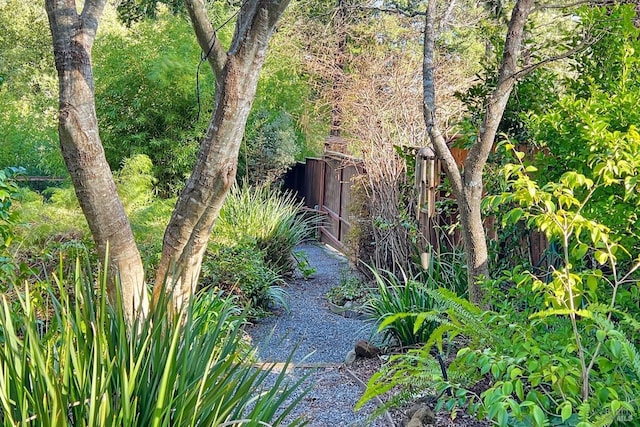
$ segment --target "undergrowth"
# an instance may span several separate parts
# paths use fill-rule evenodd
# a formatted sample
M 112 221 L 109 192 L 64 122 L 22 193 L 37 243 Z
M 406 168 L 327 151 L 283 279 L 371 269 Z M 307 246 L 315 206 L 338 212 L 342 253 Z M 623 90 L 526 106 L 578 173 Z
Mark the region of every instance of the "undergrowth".
M 215 296 L 197 300 L 182 316 L 168 316 L 166 305 L 161 301 L 147 318 L 136 318 L 131 325 L 126 322 L 120 300 L 113 306 L 106 304 L 106 276 L 99 273 L 99 289 L 94 288 L 94 279 L 86 274 L 77 261 L 73 275 L 65 276 L 63 267 L 46 288 L 54 314 L 44 322 L 38 315 L 27 283 L 17 294 L 18 312 L 4 296 L 0 308 L 0 423 L 7 426 L 31 424 L 57 426 L 75 425 L 98 426 L 115 426 L 280 425 L 304 394 L 292 396 L 302 380 L 289 384 L 285 377 L 286 369 L 276 375 L 270 368 L 258 369 L 252 364 L 253 357 L 242 341 L 242 318 L 232 302 Z M 289 425 L 302 425 L 297 419 Z
M 220 289 L 237 296 L 241 303 L 250 305 L 251 315 L 262 316 L 275 307 L 287 308 L 284 277 L 292 273 L 295 266 L 300 264 L 293 251 L 296 246 L 314 235 L 318 220 L 316 216 L 305 215 L 301 211 L 302 204 L 296 200 L 292 194 L 281 192 L 268 185 L 251 186 L 246 183 L 242 186 L 236 186 L 232 188 L 221 211 L 205 256 L 201 278 L 201 286 L 211 289 Z

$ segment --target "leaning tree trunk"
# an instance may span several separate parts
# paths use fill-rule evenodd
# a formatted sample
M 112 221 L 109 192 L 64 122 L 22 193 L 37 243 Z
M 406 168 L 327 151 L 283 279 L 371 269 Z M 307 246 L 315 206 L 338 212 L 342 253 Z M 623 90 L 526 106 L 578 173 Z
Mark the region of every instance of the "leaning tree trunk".
M 235 179 L 239 151 L 246 123 L 255 95 L 258 80 L 269 40 L 277 22 L 289 1 L 264 0 L 244 2 L 238 15 L 234 37 L 228 52 L 224 51 L 207 16 L 203 0 L 186 0 L 187 9 L 200 46 L 206 54 L 216 78 L 216 92 L 214 110 L 206 135 L 201 145 L 194 170 L 180 196 L 164 237 L 162 255 L 156 276 L 157 280 L 154 290 L 154 301 L 158 300 L 164 287 L 170 292 L 174 305 L 178 309 L 188 302 L 195 289 L 207 243 L 214 223 L 231 185 Z
M 435 32 L 434 28 L 436 0 L 429 0 L 425 22 L 423 75 L 424 97 L 424 112 L 425 122 L 430 139 L 438 156 L 443 162 L 444 168 L 452 184 L 452 189 L 458 205 L 459 214 L 468 271 L 468 281 L 469 297 L 472 302 L 479 304 L 483 303 L 483 294 L 479 279 L 489 277 L 488 252 L 485 231 L 481 211 L 481 204 L 483 193 L 483 170 L 494 143 L 498 127 L 504 113 L 511 92 L 516 81 L 517 61 L 521 48 L 526 21 L 533 8 L 534 0 L 518 0 L 514 8 L 508 27 L 503 55 L 497 85 L 488 100 L 482 123 L 478 131 L 477 139 L 470 150 L 461 173 L 437 125 L 435 118 L 435 84 L 434 80 L 435 54 Z
M 108 247 L 109 286 L 108 291 L 113 302 L 116 294 L 116 275 L 119 277 L 125 312 L 130 320 L 140 314 L 145 315 L 148 309 L 148 298 L 145 290 L 143 265 L 135 243 L 129 222 L 116 191 L 116 187 L 99 137 L 94 98 L 94 82 L 91 63 L 91 50 L 106 0 L 86 0 L 81 13 L 77 12 L 75 0 L 45 0 L 53 41 L 55 61 L 59 79 L 59 122 L 58 129 L 62 153 L 80 204 L 98 249 L 101 260 L 106 259 Z

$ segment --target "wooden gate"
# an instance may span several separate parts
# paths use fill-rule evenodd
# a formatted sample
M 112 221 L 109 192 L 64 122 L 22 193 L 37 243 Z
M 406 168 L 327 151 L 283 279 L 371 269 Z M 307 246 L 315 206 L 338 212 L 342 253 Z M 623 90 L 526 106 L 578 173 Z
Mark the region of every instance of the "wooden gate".
M 349 205 L 351 201 L 352 178 L 363 171 L 357 159 L 338 153 L 328 152 L 321 158 L 307 158 L 304 173 L 305 178 L 303 188 L 305 205 L 309 208 L 319 212 L 323 215 L 324 219 L 320 228 L 320 240 L 344 252 L 351 226 Z

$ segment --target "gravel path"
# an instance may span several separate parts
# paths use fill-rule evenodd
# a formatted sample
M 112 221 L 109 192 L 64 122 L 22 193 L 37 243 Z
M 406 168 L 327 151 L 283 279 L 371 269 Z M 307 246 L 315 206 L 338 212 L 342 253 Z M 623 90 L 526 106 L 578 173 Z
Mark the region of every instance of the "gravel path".
M 299 365 L 290 372 L 292 380 L 310 372 L 307 384 L 313 388 L 298 405 L 293 415 L 307 417 L 310 426 L 371 426 L 380 427 L 391 425 L 382 417 L 372 422 L 368 419 L 375 407 L 369 404 L 356 413 L 353 408 L 363 393 L 362 385 L 355 380 L 343 365 L 345 357 L 359 339 L 371 340 L 372 327 L 358 319 L 342 317 L 329 311 L 325 295 L 330 289 L 339 284 L 342 271 L 349 268 L 347 259 L 323 245 L 315 244 L 303 244 L 296 249 L 306 252 L 310 265 L 318 271 L 308 280 L 296 279 L 286 289 L 289 296 L 290 311 L 263 320 L 246 329 L 263 362 L 285 362 L 294 350 L 293 365 Z

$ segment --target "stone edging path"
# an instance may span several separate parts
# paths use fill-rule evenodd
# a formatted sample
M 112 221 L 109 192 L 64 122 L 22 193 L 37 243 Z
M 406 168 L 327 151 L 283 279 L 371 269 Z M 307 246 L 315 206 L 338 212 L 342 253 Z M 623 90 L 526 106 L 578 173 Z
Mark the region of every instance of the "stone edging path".
M 359 339 L 370 340 L 373 327 L 359 319 L 345 317 L 330 311 L 325 294 L 340 282 L 341 274 L 351 267 L 344 257 L 321 244 L 302 244 L 295 251 L 305 251 L 310 265 L 318 271 L 308 280 L 300 278 L 294 280 L 286 287 L 290 311 L 281 313 L 260 321 L 245 329 L 261 361 L 267 363 L 283 363 L 293 354 L 292 367 L 287 374 L 294 380 L 312 371 L 305 383 L 313 388 L 300 402 L 292 415 L 293 417 L 304 416 L 309 422 L 308 426 L 390 426 L 390 422 L 382 416 L 372 423 L 367 419 L 376 407 L 370 403 L 356 413 L 353 407 L 363 394 L 363 385 L 343 364 L 347 354 Z

